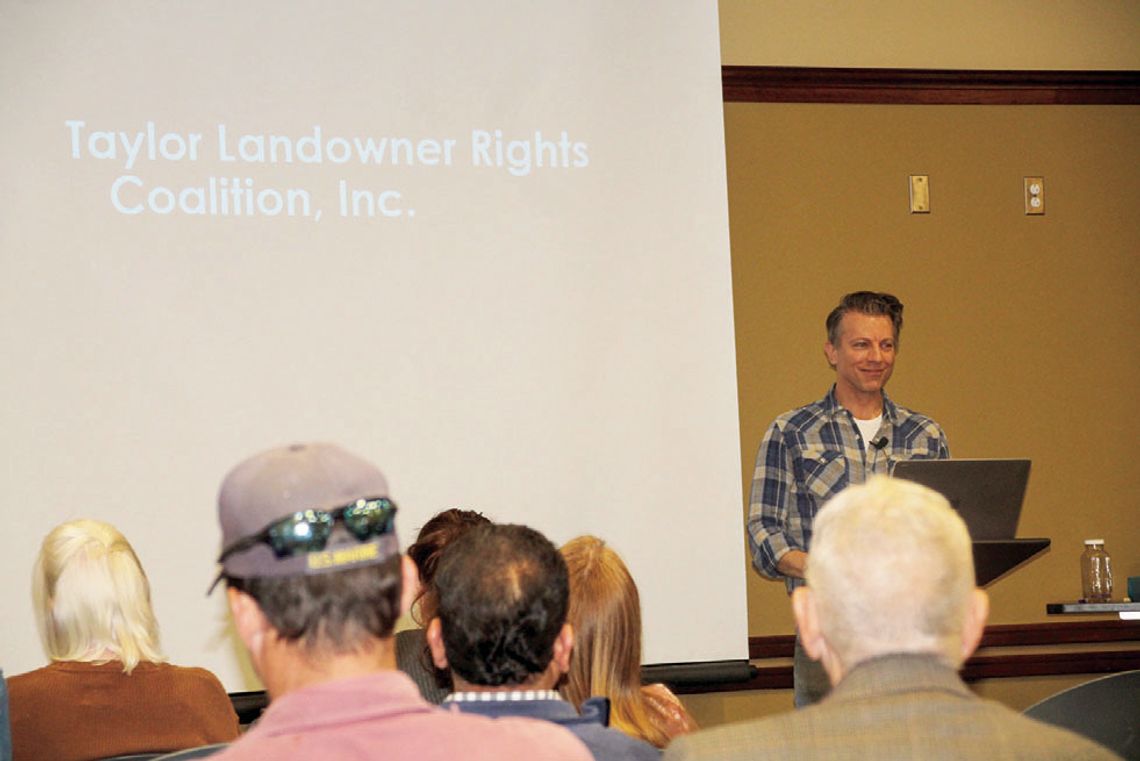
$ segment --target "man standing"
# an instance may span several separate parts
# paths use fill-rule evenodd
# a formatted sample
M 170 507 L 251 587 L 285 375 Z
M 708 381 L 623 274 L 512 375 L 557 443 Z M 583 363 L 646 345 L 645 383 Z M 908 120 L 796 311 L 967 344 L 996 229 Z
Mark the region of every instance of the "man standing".
M 821 661 L 835 689 L 820 703 L 803 709 L 684 736 L 674 741 L 664 755 L 667 761 L 740 761 L 756 759 L 972 759 L 994 761 L 1116 758 L 1109 750 L 1068 731 L 1032 720 L 998 703 L 977 698 L 958 676 L 957 670 L 980 642 L 988 612 L 988 596 L 975 586 L 971 542 L 965 524 L 941 495 L 919 484 L 876 475 L 864 484 L 851 487 L 827 503 L 818 518 L 806 585 L 795 589 L 791 602 L 807 653 Z
M 223 534 L 222 572 L 234 625 L 272 701 L 255 726 L 216 758 L 226 761 L 277 759 L 406 759 L 413 761 L 468 759 L 561 759 L 585 761 L 590 754 L 572 734 L 545 722 L 516 720 L 500 722 L 444 711 L 423 701 L 414 683 L 396 668 L 393 627 L 414 589 L 415 568 L 399 551 L 386 479 L 374 466 L 334 445 L 316 444 L 285 447 L 258 454 L 235 467 L 223 481 L 219 498 L 219 516 Z
M 568 570 L 560 553 L 541 533 L 521 525 L 488 525 L 476 527 L 457 539 L 444 553 L 436 577 L 439 594 L 437 617 L 430 622 L 426 636 L 437 667 L 450 670 L 456 690 L 443 702 L 462 711 L 492 717 L 521 716 L 545 720 L 564 726 L 579 737 L 599 761 L 657 761 L 661 753 L 651 745 L 608 726 L 608 701 L 601 698 L 586 700 L 581 714 L 554 689 L 568 669 L 573 648 L 573 628 L 566 622 L 569 600 Z
M 813 521 L 821 505 L 850 484 L 863 483 L 872 473 L 888 473 L 895 460 L 949 458 L 948 444 L 941 427 L 931 419 L 893 403 L 883 390 L 893 371 L 903 319 L 903 305 L 892 294 L 861 291 L 845 295 L 826 319 L 825 357 L 836 373 L 835 383 L 823 399 L 779 416 L 768 429 L 758 451 L 751 493 L 748 532 L 754 568 L 768 579 L 784 579 L 789 593 L 802 584 L 812 538 Z M 794 670 L 796 706 L 817 702 L 830 688 L 822 668 L 807 657 L 797 635 Z

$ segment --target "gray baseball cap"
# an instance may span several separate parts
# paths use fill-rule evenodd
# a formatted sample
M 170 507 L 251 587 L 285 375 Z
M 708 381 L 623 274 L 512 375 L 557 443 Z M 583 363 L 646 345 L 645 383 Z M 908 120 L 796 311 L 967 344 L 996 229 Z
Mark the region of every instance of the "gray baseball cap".
M 233 468 L 223 480 L 217 500 L 223 552 L 242 540 L 257 536 L 276 522 L 310 510 L 331 511 L 364 500 L 388 497 L 388 485 L 384 476 L 374 465 L 334 444 L 310 443 L 291 445 L 269 450 L 250 457 Z M 279 558 L 270 545 L 262 541 L 253 543 L 249 548 L 227 555 L 223 560 L 222 574 L 229 577 L 246 578 L 284 577 L 327 572 L 380 563 L 400 552 L 395 530 L 360 541 L 337 520 L 324 548 Z

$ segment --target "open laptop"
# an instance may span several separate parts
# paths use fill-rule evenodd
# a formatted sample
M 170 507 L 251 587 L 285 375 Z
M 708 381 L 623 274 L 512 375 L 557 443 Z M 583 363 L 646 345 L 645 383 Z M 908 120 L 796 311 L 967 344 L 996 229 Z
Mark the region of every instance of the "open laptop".
M 1015 537 L 1030 470 L 1030 459 L 914 459 L 895 462 L 892 475 L 922 484 L 941 493 L 961 516 L 967 525 L 972 540 L 1007 540 Z

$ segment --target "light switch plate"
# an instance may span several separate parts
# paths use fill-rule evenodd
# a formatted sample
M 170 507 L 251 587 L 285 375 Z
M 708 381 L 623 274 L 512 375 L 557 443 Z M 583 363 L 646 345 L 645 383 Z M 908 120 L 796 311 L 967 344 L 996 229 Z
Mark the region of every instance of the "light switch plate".
M 909 188 L 910 210 L 911 214 L 922 213 L 930 213 L 929 178 L 927 175 L 909 175 Z

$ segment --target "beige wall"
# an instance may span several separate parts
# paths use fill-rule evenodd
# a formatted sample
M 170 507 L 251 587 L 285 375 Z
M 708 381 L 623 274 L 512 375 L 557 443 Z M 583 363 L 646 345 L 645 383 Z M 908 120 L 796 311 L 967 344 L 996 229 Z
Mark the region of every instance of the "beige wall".
M 728 104 L 725 110 L 741 420 L 743 483 L 748 488 L 756 446 L 774 415 L 824 394 L 833 376 L 822 357 L 823 317 L 842 293 L 866 287 L 897 292 L 907 306 L 900 356 L 889 390 L 898 401 L 935 416 L 945 427 L 956 457 L 1029 456 L 1034 464 L 1019 535 L 1051 537 L 1053 549 L 990 586 L 993 623 L 1046 622 L 1045 603 L 1079 597 L 1078 557 L 1084 537 L 1105 536 L 1118 579 L 1140 574 L 1140 471 L 1133 453 L 1140 406 L 1133 387 L 1140 370 L 1140 303 L 1135 286 L 1140 280 L 1140 186 L 1130 180 L 1140 158 L 1140 107 L 990 107 Z M 790 633 L 794 627 L 782 586 L 748 573 L 750 634 Z M 728 697 L 722 706 L 706 695 L 696 700 L 709 716 L 739 717 L 743 705 L 765 711 L 772 698 Z M 1045 176 L 1047 215 L 1025 217 L 1022 186 L 1025 175 Z M 932 213 L 908 214 L 907 174 L 929 174 Z M 1005 701 L 1027 706 L 1039 696 L 1028 683 L 1022 691 L 1009 685 L 990 691 Z
M 1140 470 L 1134 458 L 1140 319 L 1140 187 L 1132 177 L 1140 167 L 1140 107 L 993 107 L 728 104 L 725 110 L 741 418 L 742 470 L 746 494 L 757 443 L 774 415 L 822 395 L 832 376 L 822 357 L 822 319 L 841 293 L 858 288 L 894 289 L 908 306 L 900 361 L 889 391 L 900 401 L 933 415 L 946 427 L 955 456 L 1029 456 L 1034 464 L 1019 536 L 1050 536 L 1053 549 L 991 586 L 994 623 L 1046 622 L 1044 602 L 1077 597 L 1080 542 L 1090 534 L 1106 536 L 1119 582 L 1140 572 Z M 880 0 L 874 3 L 835 3 L 824 0 L 720 0 L 722 62 L 726 65 L 955 69 L 1140 70 L 1140 3 L 1002 0 Z M 786 710 L 792 704 L 790 690 L 686 696 L 686 703 L 705 726 Z M 782 587 L 747 570 L 751 635 L 788 634 L 794 628 Z M 976 692 L 1020 709 L 1087 676 L 988 680 L 975 685 Z M 910 174 L 930 175 L 933 213 L 922 217 L 907 214 L 906 176 Z M 1022 177 L 1045 175 L 1048 214 L 1042 219 L 1023 215 Z
M 1140 4 L 1130 0 L 980 0 L 864 0 L 860 2 L 835 2 L 831 0 L 720 0 L 722 62 L 727 65 L 957 69 L 1056 69 L 1063 70 L 1140 69 Z
M 1140 372 L 1140 296 L 1140 185 L 1130 180 L 1140 158 L 1140 107 L 989 107 L 730 104 L 725 107 L 740 402 L 743 483 L 747 493 L 757 444 L 774 415 L 822 395 L 834 376 L 822 357 L 823 318 L 841 293 L 859 288 L 891 289 L 908 304 L 900 356 L 889 390 L 897 400 L 935 416 L 946 429 L 956 457 L 1029 456 L 1034 466 L 1018 535 L 1051 537 L 1051 550 L 990 586 L 993 624 L 1057 621 L 1044 613 L 1045 602 L 1076 599 L 1080 592 L 1077 560 L 1084 537 L 1105 536 L 1119 583 L 1140 570 L 1140 469 L 1133 454 L 1140 407 L 1133 386 Z M 692 696 L 686 701 L 706 725 L 786 710 L 791 694 L 780 691 Z M 747 571 L 751 635 L 790 634 L 793 624 L 783 587 Z M 1020 709 L 1085 677 L 996 680 L 976 684 L 976 691 Z M 906 178 L 914 172 L 930 176 L 932 213 L 909 215 Z M 1047 215 L 1025 217 L 1022 188 L 1025 175 L 1045 176 Z
M 994 623 L 1045 621 L 1044 603 L 1079 596 L 1077 560 L 1084 537 L 1104 535 L 1120 578 L 1140 572 L 1140 469 L 1132 452 L 1140 406 L 1132 385 L 1140 370 L 1140 303 L 1135 286 L 1140 280 L 1140 185 L 1130 180 L 1140 156 L 1140 107 L 987 107 L 731 104 L 725 107 L 744 479 L 747 486 L 757 443 L 774 415 L 822 395 L 833 377 L 822 356 L 823 318 L 842 292 L 864 288 L 891 290 L 908 306 L 898 362 L 889 390 L 895 399 L 941 421 L 956 457 L 1029 456 L 1034 465 L 1019 534 L 1052 538 L 1053 550 L 992 586 Z M 781 587 L 750 575 L 750 629 L 753 634 L 789 632 L 792 626 Z M 909 215 L 907 174 L 929 174 L 932 214 Z M 1024 216 L 1023 176 L 1044 175 L 1047 215 Z

